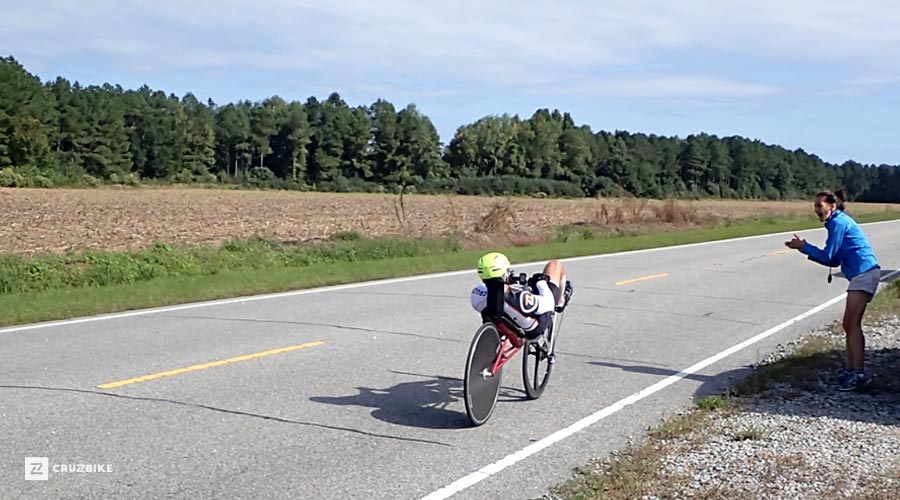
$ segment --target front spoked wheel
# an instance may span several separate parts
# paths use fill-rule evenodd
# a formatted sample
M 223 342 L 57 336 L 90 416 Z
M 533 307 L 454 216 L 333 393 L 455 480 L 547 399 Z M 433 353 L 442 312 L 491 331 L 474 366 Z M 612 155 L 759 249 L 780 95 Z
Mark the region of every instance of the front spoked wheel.
M 523 382 L 527 396 L 531 401 L 541 396 L 549 382 L 551 373 L 555 360 L 555 344 L 562 318 L 562 314 L 554 312 L 551 322 L 543 336 L 528 342 L 523 360 Z
M 502 343 L 496 326 L 491 323 L 485 323 L 477 330 L 470 346 L 466 366 L 464 384 L 464 397 L 467 414 L 471 422 L 476 426 L 484 424 L 490 417 L 497 403 L 502 375 L 502 367 L 492 374 L 493 368 L 501 353 Z

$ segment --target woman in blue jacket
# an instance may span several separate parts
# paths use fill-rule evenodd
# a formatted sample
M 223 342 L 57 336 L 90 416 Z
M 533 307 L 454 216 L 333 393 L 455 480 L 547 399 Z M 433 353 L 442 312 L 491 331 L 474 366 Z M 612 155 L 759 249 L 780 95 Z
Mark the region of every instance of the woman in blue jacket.
M 796 236 L 784 244 L 807 255 L 810 260 L 829 267 L 840 266 L 842 274 L 849 280 L 843 322 L 846 339 L 846 367 L 838 372 L 837 389 L 843 391 L 857 390 L 869 384 L 870 378 L 864 371 L 865 342 L 862 329 L 862 319 L 868 304 L 876 292 L 880 279 L 880 267 L 870 243 L 860 227 L 844 210 L 845 197 L 842 189 L 834 192 L 824 191 L 815 196 L 814 210 L 827 229 L 827 239 L 824 249 L 817 248 Z

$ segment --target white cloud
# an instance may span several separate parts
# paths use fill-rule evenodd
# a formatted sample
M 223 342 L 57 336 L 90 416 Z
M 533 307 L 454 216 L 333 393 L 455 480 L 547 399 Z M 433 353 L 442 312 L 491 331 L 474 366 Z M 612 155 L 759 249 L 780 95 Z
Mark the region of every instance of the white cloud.
M 769 85 L 740 82 L 714 77 L 674 75 L 650 75 L 644 76 L 614 78 L 609 80 L 568 86 L 564 85 L 551 88 L 538 88 L 531 91 L 537 93 L 573 94 L 586 95 L 596 94 L 606 96 L 641 97 L 746 97 L 770 95 L 780 92 L 779 88 Z

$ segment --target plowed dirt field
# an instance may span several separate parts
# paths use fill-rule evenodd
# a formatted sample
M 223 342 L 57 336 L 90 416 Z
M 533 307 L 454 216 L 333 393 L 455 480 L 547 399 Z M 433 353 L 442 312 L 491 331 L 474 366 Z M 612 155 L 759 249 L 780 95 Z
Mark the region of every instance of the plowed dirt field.
M 401 208 L 399 196 L 382 194 L 346 194 L 176 188 L 4 189 L 0 189 L 0 253 L 60 253 L 68 250 L 141 248 L 159 240 L 171 244 L 217 244 L 230 239 L 256 236 L 290 242 L 322 240 L 338 232 L 353 231 L 370 236 L 400 235 L 421 236 L 455 234 L 472 247 L 501 237 L 512 243 L 539 242 L 546 229 L 567 224 L 586 225 L 610 231 L 652 226 L 663 230 L 729 218 L 736 219 L 751 215 L 770 214 L 811 215 L 812 202 L 694 201 L 663 202 L 628 199 L 580 199 L 576 200 L 412 195 L 404 196 Z M 900 207 L 880 204 L 851 204 L 852 213 L 900 211 Z

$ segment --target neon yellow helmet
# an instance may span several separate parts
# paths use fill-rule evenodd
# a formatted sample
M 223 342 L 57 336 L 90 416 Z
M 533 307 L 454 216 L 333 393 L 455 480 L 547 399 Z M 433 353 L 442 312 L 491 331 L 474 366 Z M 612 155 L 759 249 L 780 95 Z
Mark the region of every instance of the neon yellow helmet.
M 505 278 L 510 267 L 510 263 L 508 259 L 504 254 L 496 252 L 492 252 L 484 255 L 479 259 L 477 266 L 478 273 L 482 280 L 498 278 Z

